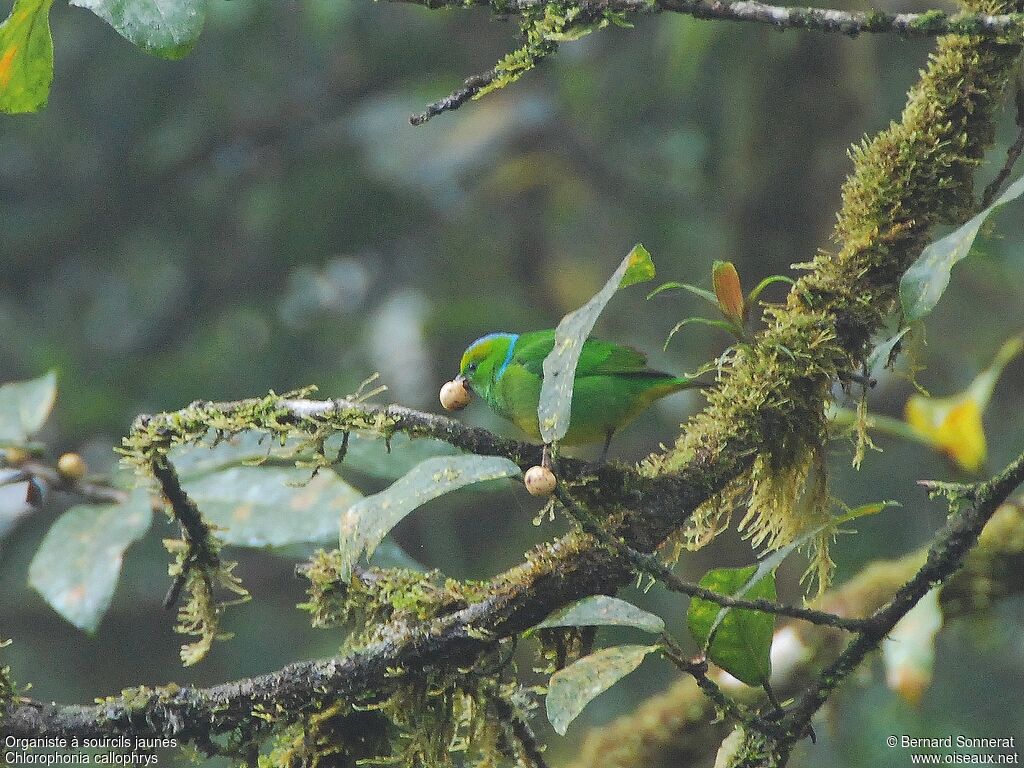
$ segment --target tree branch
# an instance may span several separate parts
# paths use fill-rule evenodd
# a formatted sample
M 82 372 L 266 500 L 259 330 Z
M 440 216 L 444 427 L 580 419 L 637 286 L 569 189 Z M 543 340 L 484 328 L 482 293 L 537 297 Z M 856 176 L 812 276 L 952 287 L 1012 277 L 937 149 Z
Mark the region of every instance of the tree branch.
M 998 475 L 973 489 L 970 505 L 960 509 L 949 518 L 929 548 L 926 561 L 913 578 L 902 586 L 888 603 L 874 613 L 859 634 L 833 663 L 821 673 L 817 683 L 799 702 L 787 716 L 786 725 L 790 733 L 788 747 L 804 733 L 812 717 L 834 691 L 856 669 L 867 654 L 873 651 L 904 616 L 933 588 L 946 582 L 959 570 L 990 518 L 1024 480 L 1024 452 Z
M 610 534 L 561 487 L 555 491 L 558 499 L 581 528 L 628 562 L 637 571 L 661 582 L 669 590 L 718 604 L 723 607 L 745 609 L 789 617 L 809 622 L 816 625 L 833 627 L 853 632 L 862 630 L 867 623 L 865 619 L 844 617 L 834 613 L 808 608 L 777 603 L 764 599 L 744 599 L 718 593 L 697 584 L 680 579 L 672 570 L 655 555 L 639 552 Z
M 1024 14 L 949 13 L 939 10 L 931 10 L 919 13 L 890 13 L 879 10 L 847 11 L 826 8 L 772 5 L 750 0 L 727 2 L 720 0 L 584 0 L 571 4 L 587 15 L 599 15 L 606 12 L 630 14 L 648 14 L 660 12 L 673 12 L 701 19 L 760 23 L 779 28 L 805 29 L 854 36 L 864 33 L 889 33 L 907 37 L 934 36 L 950 34 L 964 34 L 999 37 L 1019 35 L 1024 29 Z M 476 7 L 488 7 L 501 16 L 521 13 L 544 7 L 547 0 L 391 0 L 397 2 L 419 5 L 432 9 Z

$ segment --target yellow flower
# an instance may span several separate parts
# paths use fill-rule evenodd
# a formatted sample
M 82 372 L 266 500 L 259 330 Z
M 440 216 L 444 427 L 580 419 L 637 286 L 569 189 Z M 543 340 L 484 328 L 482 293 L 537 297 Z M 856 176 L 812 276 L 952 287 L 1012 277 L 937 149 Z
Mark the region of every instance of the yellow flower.
M 997 354 L 992 364 L 980 373 L 964 392 L 945 398 L 932 398 L 916 394 L 908 400 L 905 407 L 905 420 L 913 431 L 967 472 L 976 473 L 983 469 L 987 456 L 987 444 L 982 421 L 983 413 L 991 398 L 994 387 L 1004 367 L 1024 349 L 1024 338 L 1014 337 L 1005 343 Z

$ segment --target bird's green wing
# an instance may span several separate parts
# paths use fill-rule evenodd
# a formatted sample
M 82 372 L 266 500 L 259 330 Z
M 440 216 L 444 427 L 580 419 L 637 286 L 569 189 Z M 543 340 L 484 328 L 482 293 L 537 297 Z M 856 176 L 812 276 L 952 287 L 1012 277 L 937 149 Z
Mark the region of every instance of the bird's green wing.
M 633 348 L 597 339 L 588 339 L 584 344 L 576 372 L 576 377 L 596 375 L 653 373 L 647 366 L 646 356 Z M 538 376 L 543 376 L 542 362 L 553 349 L 555 334 L 554 329 L 521 334 L 516 343 L 512 360 Z

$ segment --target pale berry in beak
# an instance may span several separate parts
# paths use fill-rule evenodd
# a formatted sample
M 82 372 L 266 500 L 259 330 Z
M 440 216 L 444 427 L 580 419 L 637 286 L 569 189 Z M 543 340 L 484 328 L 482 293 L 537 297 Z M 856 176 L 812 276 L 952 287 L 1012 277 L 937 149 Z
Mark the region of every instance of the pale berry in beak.
M 460 410 L 466 407 L 471 400 L 472 396 L 471 392 L 464 377 L 460 375 L 453 380 L 445 383 L 440 390 L 440 402 L 445 409 L 451 411 Z

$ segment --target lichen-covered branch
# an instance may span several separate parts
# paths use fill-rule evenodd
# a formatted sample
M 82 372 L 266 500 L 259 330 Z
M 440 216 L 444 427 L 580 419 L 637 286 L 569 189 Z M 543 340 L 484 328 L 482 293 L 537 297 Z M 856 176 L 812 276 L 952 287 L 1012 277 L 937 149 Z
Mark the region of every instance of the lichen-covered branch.
M 868 653 L 874 650 L 903 617 L 935 586 L 945 583 L 960 569 L 988 522 L 999 508 L 1024 480 L 1024 453 L 990 480 L 969 490 L 969 497 L 950 499 L 953 513 L 929 547 L 925 562 L 911 579 L 901 586 L 890 600 L 873 614 L 867 624 L 836 660 L 823 671 L 816 685 L 803 697 L 789 714 L 786 723 L 794 739 L 802 735 L 812 716 L 857 667 Z
M 936 10 L 914 13 L 892 13 L 879 10 L 851 11 L 819 7 L 774 5 L 748 0 L 729 2 L 722 0 L 585 0 L 572 4 L 589 13 L 648 14 L 662 12 L 680 13 L 702 19 L 762 23 L 781 28 L 804 29 L 855 36 L 862 33 L 888 33 L 904 36 L 933 36 L 956 34 L 1012 37 L 1024 31 L 1024 14 L 971 12 L 952 13 Z M 517 14 L 550 4 L 548 0 L 391 0 L 419 5 L 432 9 L 447 8 L 488 7 L 500 15 Z
M 501 60 L 494 69 L 467 78 L 462 87 L 428 106 L 424 112 L 411 116 L 410 123 L 420 125 L 443 112 L 457 109 L 467 102 L 513 82 L 532 68 L 538 60 L 555 51 L 559 43 L 578 39 L 611 23 L 628 26 L 628 17 L 661 12 L 679 13 L 700 19 L 768 24 L 779 29 L 803 29 L 854 36 L 864 33 L 888 33 L 906 37 L 950 35 L 970 35 L 1017 42 L 1024 31 L 1024 14 L 1017 12 L 986 12 L 993 9 L 955 13 L 937 10 L 914 13 L 891 13 L 879 10 L 856 11 L 800 6 L 780 6 L 749 0 L 585 0 L 578 2 L 543 0 L 392 0 L 424 6 L 431 9 L 485 7 L 501 17 L 520 16 L 524 44 Z

